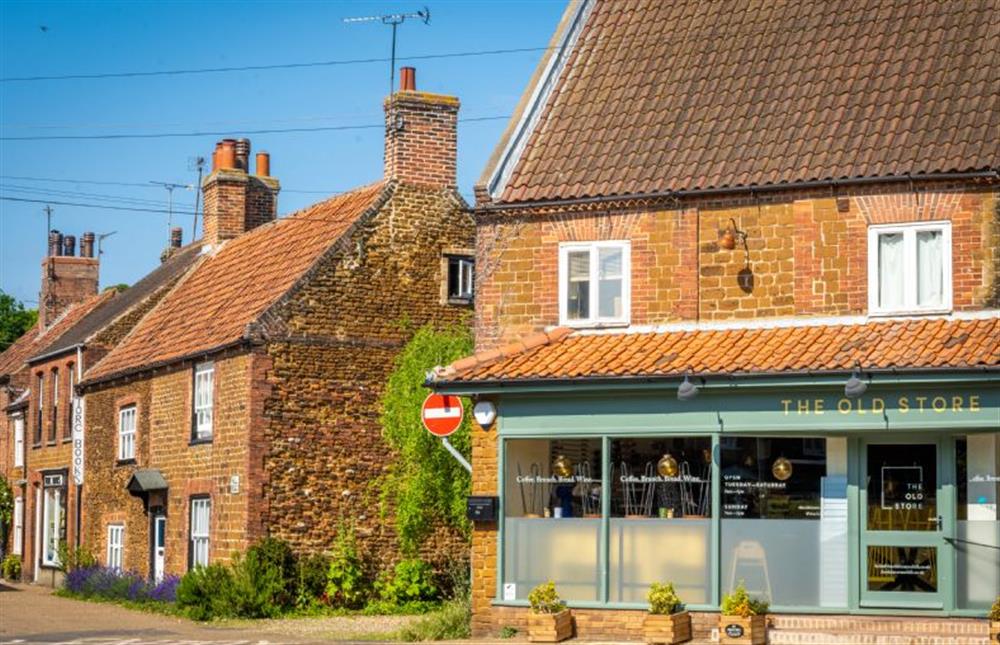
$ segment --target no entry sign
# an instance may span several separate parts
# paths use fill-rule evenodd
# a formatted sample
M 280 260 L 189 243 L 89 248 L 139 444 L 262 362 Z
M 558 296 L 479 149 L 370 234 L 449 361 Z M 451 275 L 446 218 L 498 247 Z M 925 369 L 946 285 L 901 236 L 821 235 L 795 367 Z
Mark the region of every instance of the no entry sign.
M 422 407 L 422 423 L 430 433 L 440 437 L 446 437 L 456 431 L 461 424 L 463 417 L 463 404 L 458 396 L 431 393 L 425 400 Z

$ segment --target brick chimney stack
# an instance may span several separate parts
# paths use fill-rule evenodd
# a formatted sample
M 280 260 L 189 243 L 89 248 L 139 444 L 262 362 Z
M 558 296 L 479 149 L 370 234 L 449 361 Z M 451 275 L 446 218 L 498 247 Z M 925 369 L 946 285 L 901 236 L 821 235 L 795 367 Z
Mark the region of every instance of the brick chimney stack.
M 72 305 L 77 304 L 98 293 L 99 271 L 99 260 L 92 257 L 93 232 L 83 233 L 80 256 L 75 256 L 76 237 L 69 235 L 63 236 L 58 230 L 52 230 L 49 235 L 48 254 L 42 263 L 41 289 L 39 299 L 39 321 L 44 326 L 49 326 Z
M 265 152 L 257 155 L 257 174 L 250 174 L 249 170 L 251 145 L 248 139 L 225 139 L 217 143 L 213 156 L 213 170 L 202 182 L 204 210 L 203 231 L 203 245 L 214 246 L 277 218 L 277 198 L 280 187 L 279 180 L 270 176 L 269 159 Z M 262 169 L 261 158 L 265 160 Z
M 457 119 L 460 103 L 456 97 L 416 91 L 416 70 L 410 66 L 400 69 L 400 89 L 384 101 L 386 125 L 384 167 L 384 178 L 408 184 L 433 188 L 457 188 Z

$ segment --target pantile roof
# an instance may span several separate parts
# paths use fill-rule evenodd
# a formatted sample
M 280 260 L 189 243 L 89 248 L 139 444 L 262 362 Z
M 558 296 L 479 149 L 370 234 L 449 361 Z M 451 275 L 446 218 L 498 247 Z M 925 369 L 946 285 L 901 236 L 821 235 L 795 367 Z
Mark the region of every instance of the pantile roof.
M 702 0 L 592 0 L 580 32 L 523 148 L 510 161 L 510 176 L 494 197 L 501 203 L 783 184 L 795 182 L 998 169 L 1000 104 L 996 73 L 1000 52 L 1000 31 L 995 0 L 800 0 L 709 2 Z
M 338 196 L 252 230 L 226 242 L 211 252 L 150 312 L 122 342 L 85 374 L 85 383 L 139 369 L 163 364 L 227 346 L 246 338 L 248 326 L 289 290 L 302 275 L 374 204 L 387 188 L 385 183 L 376 183 Z
M 27 365 L 27 361 L 50 343 L 59 338 L 88 314 L 103 304 L 116 298 L 116 293 L 112 291 L 105 291 L 70 307 L 59 316 L 52 324 L 45 328 L 38 324 L 26 332 L 0 355 L 0 378 L 15 373 Z
M 737 375 L 847 371 L 859 365 L 865 370 L 975 369 L 1000 368 L 1000 315 L 982 319 L 913 319 L 853 324 L 702 330 L 647 333 L 572 334 L 569 328 L 559 328 L 495 350 L 463 359 L 436 371 L 434 382 L 485 382 L 502 380 L 506 383 L 546 379 L 570 379 L 678 376 L 687 373 Z

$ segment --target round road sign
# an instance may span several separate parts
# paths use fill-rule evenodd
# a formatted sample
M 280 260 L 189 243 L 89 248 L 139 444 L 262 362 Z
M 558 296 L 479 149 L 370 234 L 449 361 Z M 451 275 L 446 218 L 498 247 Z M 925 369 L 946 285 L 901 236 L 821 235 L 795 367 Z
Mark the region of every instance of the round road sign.
M 436 436 L 445 437 L 456 431 L 462 423 L 464 409 L 459 396 L 432 393 L 424 401 L 421 415 L 423 424 L 428 431 Z

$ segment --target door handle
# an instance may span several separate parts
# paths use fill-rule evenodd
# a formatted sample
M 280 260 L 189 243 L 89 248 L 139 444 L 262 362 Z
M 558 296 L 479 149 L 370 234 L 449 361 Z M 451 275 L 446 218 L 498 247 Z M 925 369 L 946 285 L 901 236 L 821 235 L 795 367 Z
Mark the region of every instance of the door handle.
M 943 527 L 943 517 L 939 515 L 936 519 L 935 522 L 936 526 L 936 530 L 940 531 Z

